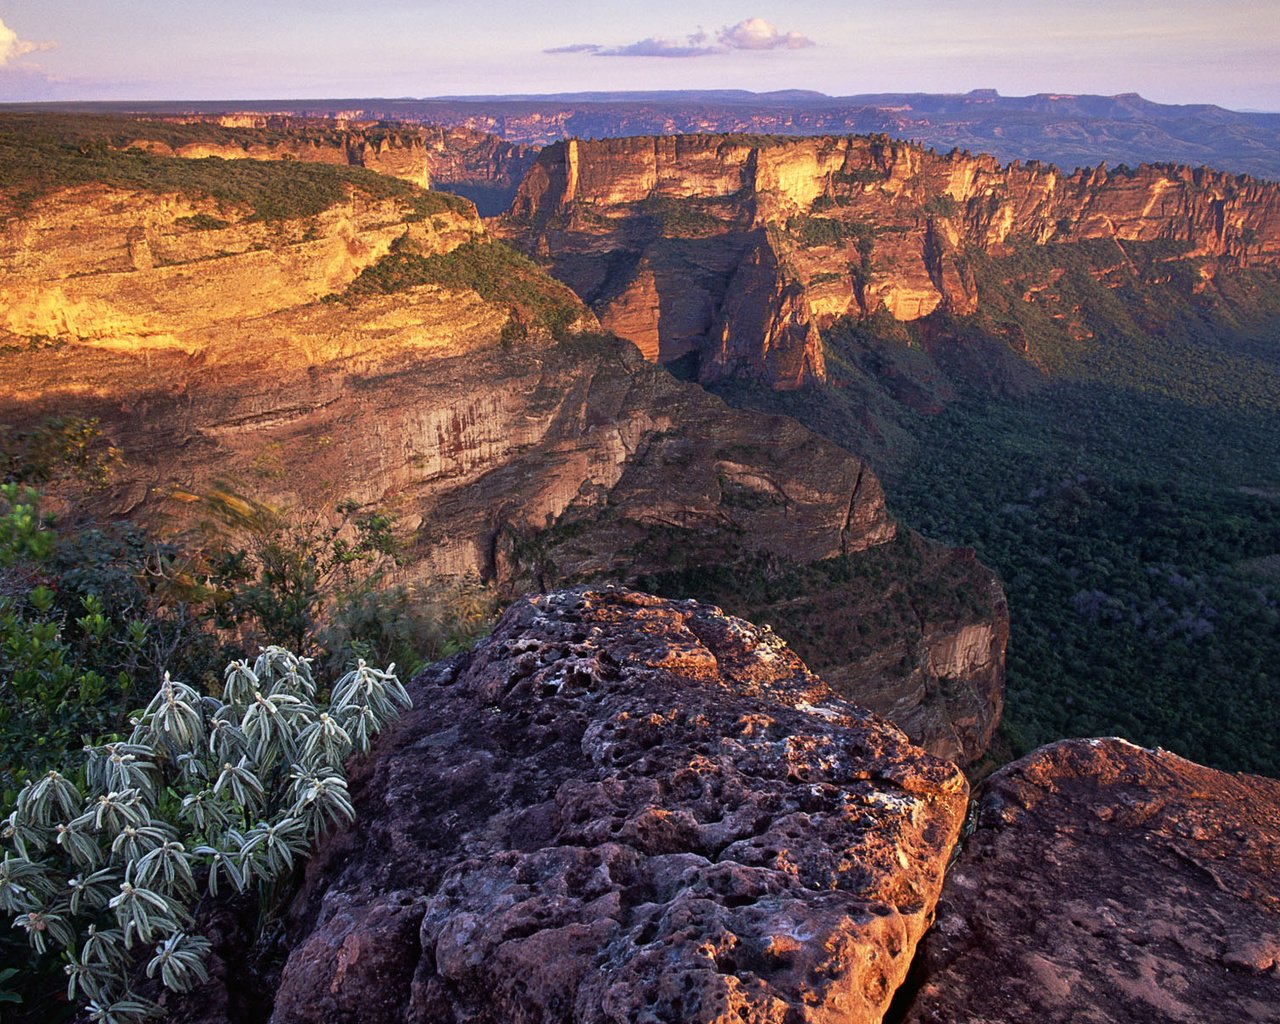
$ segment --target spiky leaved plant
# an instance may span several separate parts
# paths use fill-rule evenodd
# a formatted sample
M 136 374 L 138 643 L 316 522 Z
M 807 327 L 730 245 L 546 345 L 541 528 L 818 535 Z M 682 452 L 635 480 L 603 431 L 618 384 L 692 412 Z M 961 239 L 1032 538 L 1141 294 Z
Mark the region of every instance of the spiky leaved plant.
M 191 932 L 198 898 L 277 882 L 330 826 L 355 819 L 342 762 L 351 752 L 367 752 L 372 736 L 412 703 L 393 671 L 359 664 L 334 684 L 329 700 L 321 705 L 309 661 L 278 647 L 267 647 L 253 663 L 238 660 L 227 667 L 221 699 L 205 696 L 166 674 L 150 704 L 133 719 L 129 740 L 88 748 L 83 787 L 55 770 L 27 783 L 0 829 L 0 908 L 40 954 L 60 953 L 66 962 L 68 1000 L 84 1000 L 88 1019 L 106 1024 L 134 1024 L 162 1013 L 159 1005 L 129 990 L 150 947 L 144 973 L 174 992 L 186 992 L 207 980 L 208 940 Z

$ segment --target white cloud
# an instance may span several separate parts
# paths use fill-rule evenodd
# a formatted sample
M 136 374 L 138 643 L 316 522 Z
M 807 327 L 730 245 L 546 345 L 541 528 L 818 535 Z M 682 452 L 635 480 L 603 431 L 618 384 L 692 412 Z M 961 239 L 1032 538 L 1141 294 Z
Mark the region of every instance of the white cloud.
M 20 39 L 15 31 L 9 27 L 0 18 L 0 68 L 8 66 L 22 57 L 34 52 L 51 50 L 55 44 L 51 43 L 37 43 Z
M 814 40 L 795 32 L 781 33 L 773 24 L 762 18 L 757 17 L 744 20 L 733 26 L 722 29 L 717 37 L 721 44 L 731 49 L 751 50 L 800 49 L 815 46 Z
M 581 53 L 604 57 L 657 57 L 676 58 L 701 57 L 741 50 L 802 49 L 816 45 L 812 39 L 795 32 L 780 32 L 775 25 L 762 18 L 750 18 L 723 28 L 716 35 L 716 41 L 712 44 L 707 33 L 700 28 L 682 41 L 652 36 L 630 44 L 610 46 L 592 43 L 579 43 L 547 49 L 546 53 L 558 54 Z

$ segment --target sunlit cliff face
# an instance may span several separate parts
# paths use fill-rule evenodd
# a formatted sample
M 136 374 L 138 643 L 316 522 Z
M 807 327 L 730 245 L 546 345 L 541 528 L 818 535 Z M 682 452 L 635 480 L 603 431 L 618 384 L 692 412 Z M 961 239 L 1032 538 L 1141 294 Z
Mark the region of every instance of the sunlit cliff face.
M 1104 168 L 1067 175 L 1037 164 L 1002 166 L 991 158 L 936 154 L 882 138 L 770 139 L 701 136 L 563 143 L 545 149 L 521 186 L 504 231 L 552 259 L 555 272 L 591 304 L 605 325 L 633 341 L 652 359 L 670 363 L 695 353 L 704 382 L 746 372 L 785 389 L 824 379 L 822 348 L 816 328 L 844 315 L 862 316 L 883 309 L 899 320 L 915 320 L 941 308 L 962 314 L 977 310 L 982 300 L 964 257 L 975 250 L 996 255 L 1015 245 L 1100 239 L 1179 243 L 1182 258 L 1196 261 L 1206 281 L 1220 270 L 1280 263 L 1280 187 L 1243 177 L 1169 166 L 1108 173 Z

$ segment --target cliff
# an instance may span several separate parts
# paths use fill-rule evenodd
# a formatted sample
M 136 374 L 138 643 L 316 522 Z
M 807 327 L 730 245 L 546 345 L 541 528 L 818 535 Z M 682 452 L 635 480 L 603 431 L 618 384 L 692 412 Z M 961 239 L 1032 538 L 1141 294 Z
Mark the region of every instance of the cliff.
M 551 258 L 554 270 L 613 328 L 659 362 L 693 361 L 704 383 L 738 375 L 760 377 L 776 388 L 794 388 L 825 378 L 818 326 L 883 309 L 899 320 L 915 320 L 938 309 L 967 314 L 982 300 L 970 263 L 974 254 L 1000 255 L 1019 245 L 1068 244 L 1103 239 L 1124 243 L 1163 243 L 1205 281 L 1232 269 L 1280 267 L 1280 187 L 1246 177 L 1161 164 L 1110 172 L 1104 167 L 1069 174 L 1039 164 L 1001 166 L 994 158 L 955 153 L 944 156 L 883 137 L 782 138 L 730 135 L 566 141 L 543 149 L 521 187 L 503 230 L 522 244 Z
M 362 167 L 412 182 L 424 188 L 445 188 L 474 200 L 485 215 L 506 209 L 537 148 L 462 127 L 435 127 L 345 118 L 334 120 L 264 115 L 215 116 L 211 115 L 122 122 L 115 145 L 186 159 L 213 157 L 224 159 L 291 160 Z
M 493 133 L 509 140 L 545 145 L 573 137 L 587 139 L 677 134 L 746 133 L 815 136 L 886 133 L 945 151 L 954 148 L 993 154 L 1003 161 L 1038 159 L 1066 168 L 1096 165 L 1100 159 L 1112 165 L 1172 160 L 1195 165 L 1202 163 L 1280 181 L 1280 114 L 1228 110 L 1212 105 L 1162 105 L 1132 93 L 1110 96 L 1062 94 L 1007 96 L 990 89 L 976 89 L 964 94 L 913 93 L 830 96 L 798 89 L 762 94 L 737 90 L 581 93 L 569 95 L 408 100 L 360 100 L 361 116 L 460 126 Z M 312 115 L 335 116 L 336 105 L 307 104 Z
M 241 343 L 260 355 L 262 350 L 243 325 L 250 320 L 299 309 L 342 288 L 388 253 L 395 241 L 405 238 L 428 253 L 445 253 L 483 233 L 480 221 L 466 204 L 421 193 L 433 212 L 419 216 L 405 198 L 380 198 L 352 190 L 345 200 L 311 217 L 269 222 L 253 216 L 251 210 L 186 193 L 152 194 L 96 185 L 56 191 L 0 226 L 0 330 L 10 335 L 11 343 L 66 344 L 118 349 L 140 356 L 145 350 L 171 349 L 206 362 L 229 358 Z M 292 337 L 289 347 L 304 346 L 313 360 L 338 353 L 344 344 L 337 336 Z M 263 323 L 255 331 L 271 333 Z
M 0 398 L 0 422 L 27 426 L 53 415 L 96 417 L 124 455 L 125 467 L 83 512 L 184 526 L 192 514 L 168 496 L 229 486 L 301 518 L 325 517 L 340 500 L 395 513 L 406 527 L 411 577 L 480 575 L 510 592 L 571 579 L 630 579 L 667 568 L 672 545 L 691 568 L 762 558 L 791 566 L 869 557 L 897 536 L 874 474 L 858 459 L 786 419 L 733 412 L 708 393 L 642 361 L 629 344 L 575 334 L 596 322 L 567 289 L 487 237 L 473 211 L 429 193 L 379 198 L 353 189 L 344 201 L 309 217 L 268 221 L 213 197 L 85 185 L 44 195 L 6 222 L 0 250 L 0 359 L 12 388 Z M 886 655 L 858 686 L 886 688 L 913 734 L 941 752 L 965 759 L 981 754 L 999 717 L 1006 613 L 1002 603 L 964 609 L 936 596 L 923 598 L 931 640 L 914 644 L 915 619 L 886 621 L 866 633 Z M 942 649 L 977 623 L 989 631 L 994 661 L 973 665 L 968 677 L 987 703 L 982 716 L 948 704 L 936 682 L 950 669 L 925 652 Z M 989 571 L 973 562 L 948 585 L 983 592 L 995 585 Z M 894 687 L 898 648 L 915 651 L 910 682 Z M 931 574 L 910 568 L 923 593 Z

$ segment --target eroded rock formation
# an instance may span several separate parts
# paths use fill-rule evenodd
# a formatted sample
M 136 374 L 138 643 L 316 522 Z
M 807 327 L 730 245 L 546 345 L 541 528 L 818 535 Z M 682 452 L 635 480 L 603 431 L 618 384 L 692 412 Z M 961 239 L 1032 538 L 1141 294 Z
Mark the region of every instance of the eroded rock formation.
M 1037 751 L 990 777 L 977 807 L 977 826 L 949 875 L 938 912 L 938 925 L 925 944 L 923 987 L 906 1019 L 914 1024 L 941 1024 L 981 1020 L 991 1024 L 1144 1021 L 1231 1024 L 1280 1020 L 1280 781 L 1207 769 L 1166 752 L 1141 749 L 1119 739 L 1063 741 Z
M 1223 269 L 1280 265 L 1280 186 L 1203 169 L 1158 165 L 1110 172 L 1104 167 L 1067 174 L 1039 164 L 1001 166 L 994 158 L 955 153 L 944 157 L 885 137 L 788 138 L 732 135 L 613 139 L 561 142 L 543 149 L 521 187 L 504 230 L 523 244 L 552 258 L 555 273 L 588 302 L 606 324 L 663 363 L 693 356 L 704 382 L 732 375 L 755 376 L 778 388 L 793 388 L 824 378 L 817 324 L 883 309 L 902 321 L 920 318 L 937 309 L 972 313 L 982 299 L 965 258 L 975 252 L 1000 254 L 1016 246 L 1094 240 L 1170 244 L 1179 258 L 1192 260 L 1205 281 Z
M 686 564 L 721 564 L 755 553 L 790 564 L 858 554 L 882 547 L 897 535 L 875 476 L 862 461 L 782 417 L 746 414 L 644 362 L 630 345 L 602 339 L 557 343 L 544 332 L 503 342 L 513 310 L 461 286 L 426 285 L 352 301 L 327 301 L 398 246 L 445 254 L 485 236 L 474 214 L 449 208 L 417 220 L 393 199 L 376 201 L 355 192 L 348 202 L 303 220 L 263 223 L 198 198 L 90 186 L 50 194 L 7 223 L 0 239 L 0 357 L 13 388 L 0 396 L 0 422 L 27 426 L 53 415 L 97 416 L 126 459 L 111 488 L 96 496 L 98 514 L 182 523 L 185 510 L 167 496 L 228 486 L 304 519 L 325 517 L 340 500 L 396 512 L 408 531 L 413 577 L 480 575 L 513 588 L 551 586 L 567 579 L 627 580 L 666 568 L 672 544 Z M 871 704 L 885 696 L 912 735 L 937 752 L 966 760 L 981 753 L 999 716 L 1004 639 L 994 666 L 975 664 L 964 680 L 989 698 L 986 713 L 976 718 L 935 686 L 946 669 L 922 656 L 910 676 L 892 671 L 908 643 L 896 625 L 873 636 L 883 658 L 858 676 Z M 930 644 L 943 646 L 977 623 L 1002 639 L 1008 615 L 1001 604 L 984 613 L 934 616 Z M 567 289 L 544 277 L 539 285 L 578 309 L 581 327 L 595 322 Z M 984 592 L 994 585 L 990 572 L 975 563 L 958 585 Z
M 295 941 L 274 998 L 275 1024 L 336 1021 L 541 1022 L 878 1022 L 907 970 L 963 819 L 967 786 L 957 769 L 916 749 L 890 724 L 835 697 L 774 635 L 705 606 L 607 589 L 559 592 L 519 602 L 475 652 L 428 669 L 413 682 L 414 709 L 381 747 L 354 785 L 362 822 L 334 839 L 312 860 L 291 928 Z
M 401 198 L 378 199 L 353 190 L 347 201 L 306 219 L 267 222 L 253 218 L 247 210 L 231 211 L 208 198 L 176 194 L 163 195 L 90 185 L 53 192 L 0 226 L 0 330 L 15 347 L 32 342 L 84 345 L 141 354 L 147 350 L 171 349 L 205 359 L 226 359 L 247 341 L 257 357 L 287 355 L 265 341 L 273 332 L 271 323 L 245 324 L 287 310 L 300 310 L 343 288 L 402 238 L 426 254 L 446 252 L 484 233 L 480 221 L 465 203 L 414 220 Z M 307 361 L 341 350 L 343 343 L 316 330 L 303 339 L 295 328 L 287 357 L 298 359 L 297 347 L 311 348 Z

